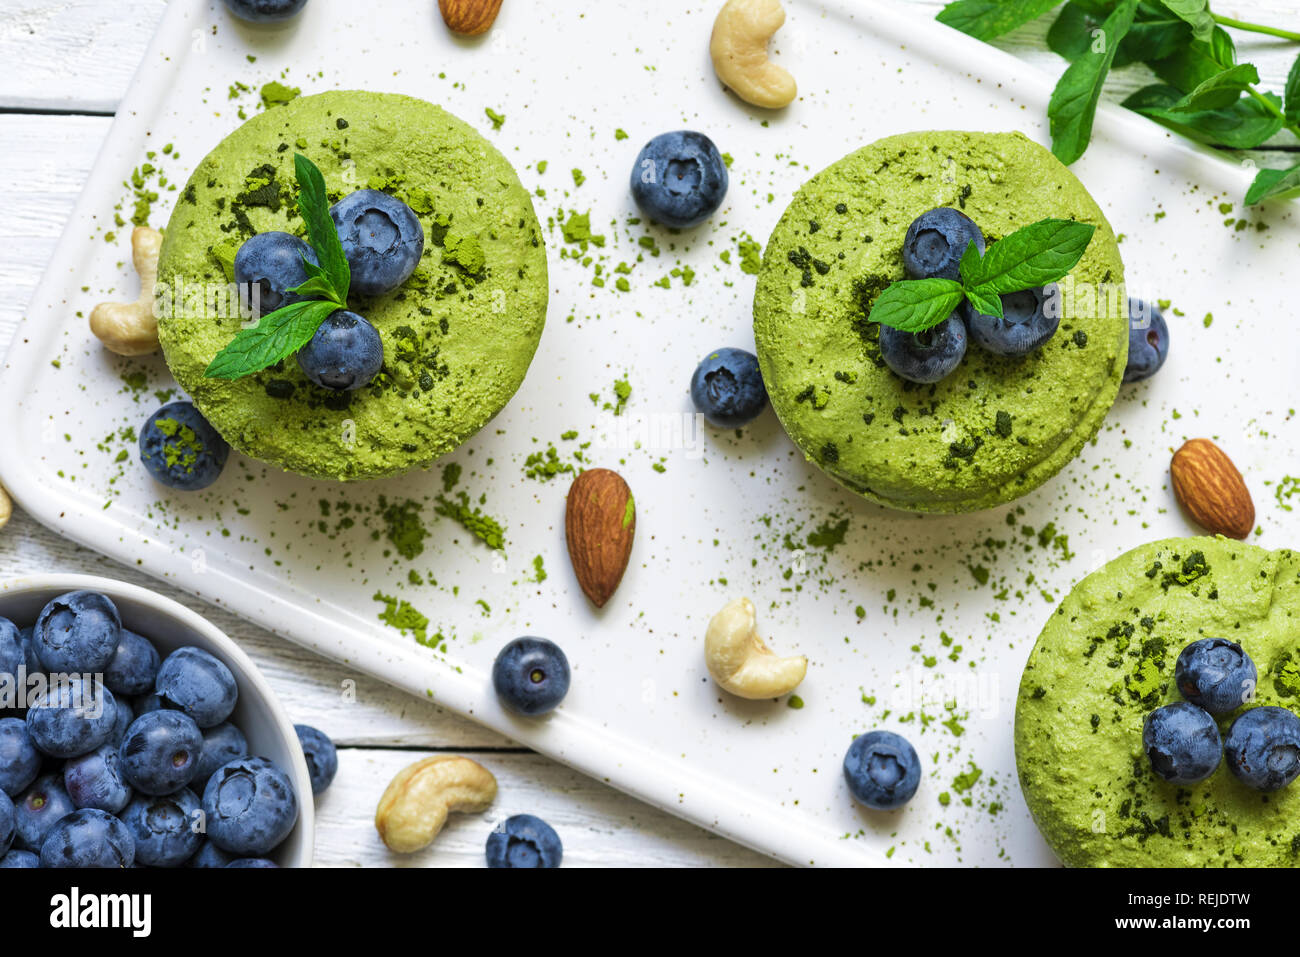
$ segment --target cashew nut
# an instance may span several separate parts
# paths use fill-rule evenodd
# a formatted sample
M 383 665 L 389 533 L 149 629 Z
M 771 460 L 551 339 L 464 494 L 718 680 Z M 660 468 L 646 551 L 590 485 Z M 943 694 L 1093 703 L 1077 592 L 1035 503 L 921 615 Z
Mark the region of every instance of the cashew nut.
M 160 232 L 148 227 L 136 227 L 132 234 L 133 263 L 140 280 L 140 296 L 133 303 L 104 303 L 96 306 L 90 316 L 90 326 L 93 333 L 110 351 L 123 356 L 140 356 L 157 351 L 159 347 L 158 327 L 154 311 L 154 291 L 163 236 Z
M 736 599 L 729 603 L 710 620 L 705 639 L 706 665 L 711 676 L 723 689 L 741 698 L 756 699 L 777 697 L 791 692 L 805 678 L 808 659 L 804 656 L 779 657 L 772 652 L 757 634 L 755 607 L 749 599 Z
M 389 784 L 380 800 L 374 823 L 385 844 L 395 852 L 410 853 L 428 846 L 442 829 L 450 812 L 481 812 L 491 805 L 497 793 L 497 783 L 491 772 L 471 759 L 459 756 L 441 755 L 424 759 L 400 771 Z
M 788 71 L 768 58 L 768 42 L 785 21 L 785 13 L 778 0 L 728 0 L 719 13 L 714 25 L 710 45 L 710 52 L 715 70 L 720 80 L 744 101 L 763 108 L 780 109 L 793 101 L 797 92 L 795 80 Z
M 0 528 L 3 528 L 8 522 L 12 515 L 12 502 L 11 498 L 4 487 L 0 484 Z

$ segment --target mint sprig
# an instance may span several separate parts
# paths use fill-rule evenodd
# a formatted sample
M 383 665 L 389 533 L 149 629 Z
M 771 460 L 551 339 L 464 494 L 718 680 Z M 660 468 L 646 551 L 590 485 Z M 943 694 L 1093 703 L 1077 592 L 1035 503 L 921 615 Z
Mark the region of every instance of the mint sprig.
M 286 291 L 302 298 L 261 317 L 256 327 L 241 330 L 214 358 L 205 372 L 205 377 L 235 380 L 269 367 L 294 354 L 309 342 L 322 323 L 337 310 L 346 309 L 351 276 L 343 248 L 329 211 L 330 207 L 324 179 L 318 167 L 302 154 L 295 154 L 295 172 L 299 188 L 298 207 L 307 231 L 309 243 L 315 253 L 320 265 L 303 258 L 307 281 Z
M 1004 315 L 1000 296 L 1049 284 L 1066 276 L 1081 260 L 1096 230 L 1095 226 L 1068 220 L 1047 219 L 1022 228 L 990 246 L 982 257 L 973 241 L 969 244 L 960 261 L 961 282 L 937 278 L 898 281 L 886 288 L 871 307 L 870 320 L 905 332 L 920 333 L 942 323 L 966 300 L 980 313 L 1000 318 Z

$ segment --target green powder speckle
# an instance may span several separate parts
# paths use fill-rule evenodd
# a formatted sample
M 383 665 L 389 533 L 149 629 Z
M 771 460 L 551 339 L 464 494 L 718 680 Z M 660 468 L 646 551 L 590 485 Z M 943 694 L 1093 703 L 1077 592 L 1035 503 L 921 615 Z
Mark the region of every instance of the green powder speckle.
M 435 512 L 439 515 L 453 519 L 486 544 L 490 549 L 499 550 L 504 548 L 504 531 L 500 523 L 470 504 L 467 493 L 459 492 L 456 501 L 439 494 L 436 500 Z

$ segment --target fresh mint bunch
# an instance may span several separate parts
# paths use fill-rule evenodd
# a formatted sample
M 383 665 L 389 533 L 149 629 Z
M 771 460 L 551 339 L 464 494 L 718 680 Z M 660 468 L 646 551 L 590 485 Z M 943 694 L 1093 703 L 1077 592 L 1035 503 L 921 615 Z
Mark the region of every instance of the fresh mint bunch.
M 1240 21 L 1213 13 L 1208 0 L 1073 0 L 1063 5 L 1047 35 L 1047 46 L 1071 63 L 1054 90 L 1048 110 L 1054 154 L 1070 165 L 1084 154 L 1091 137 L 1096 109 L 1109 70 L 1145 62 L 1162 82 L 1145 87 L 1127 98 L 1123 105 L 1187 137 L 1213 146 L 1241 149 L 1257 148 L 1285 130 L 1300 139 L 1300 57 L 1291 71 L 1283 95 L 1259 90 L 1260 75 L 1253 64 L 1238 62 L 1235 44 L 1225 27 L 1264 34 L 1300 44 L 1300 32 Z M 1048 0 L 955 0 L 938 13 L 938 20 L 988 42 L 1060 6 Z M 1247 206 L 1300 187 L 1299 163 L 1288 169 L 1261 169 L 1245 197 Z
M 284 306 L 262 317 L 256 327 L 242 330 L 213 360 L 205 372 L 205 377 L 235 380 L 271 366 L 294 354 L 310 341 L 321 324 L 336 311 L 346 309 L 351 273 L 337 230 L 330 215 L 330 207 L 324 179 L 318 167 L 302 154 L 295 154 L 295 173 L 299 189 L 298 207 L 307 231 L 309 243 L 318 258 L 320 266 L 303 258 L 308 280 L 287 292 L 306 298 Z
M 942 323 L 967 299 L 981 313 L 999 318 L 1003 316 L 1002 295 L 1048 285 L 1066 276 L 1081 260 L 1095 232 L 1094 226 L 1069 220 L 1046 219 L 1022 228 L 990 246 L 982 258 L 974 242 L 969 244 L 960 262 L 961 282 L 936 278 L 898 281 L 886 288 L 871 307 L 870 320 L 906 332 L 921 333 Z

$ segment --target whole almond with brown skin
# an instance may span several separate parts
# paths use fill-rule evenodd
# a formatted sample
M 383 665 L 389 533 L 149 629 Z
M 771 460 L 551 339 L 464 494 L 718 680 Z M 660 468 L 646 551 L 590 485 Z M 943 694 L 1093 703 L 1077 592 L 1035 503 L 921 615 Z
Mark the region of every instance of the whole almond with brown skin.
M 566 538 L 572 564 L 581 589 L 597 607 L 603 607 L 617 588 L 629 562 L 636 526 L 635 503 L 629 487 L 620 475 L 608 469 L 596 468 L 582 473 L 571 485 L 566 504 Z
M 500 10 L 503 0 L 439 0 L 439 8 L 445 23 L 452 32 L 462 35 L 475 36 L 485 33 L 491 28 Z
M 1245 539 L 1254 528 L 1255 510 L 1251 496 L 1238 469 L 1221 449 L 1208 439 L 1191 439 L 1173 455 L 1170 471 L 1175 496 L 1196 523 L 1211 532 L 1237 539 Z

